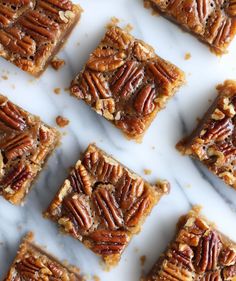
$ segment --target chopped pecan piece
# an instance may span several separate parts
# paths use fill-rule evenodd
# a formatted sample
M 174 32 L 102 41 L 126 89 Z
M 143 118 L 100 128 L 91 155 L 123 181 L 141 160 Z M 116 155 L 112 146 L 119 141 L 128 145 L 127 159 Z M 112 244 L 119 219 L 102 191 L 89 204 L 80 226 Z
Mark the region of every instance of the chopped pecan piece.
M 103 72 L 107 72 L 112 71 L 118 68 L 124 64 L 125 62 L 126 54 L 122 51 L 117 51 L 113 49 L 98 49 L 94 51 L 90 57 L 89 61 L 87 63 L 87 67 L 93 70 Z
M 140 40 L 133 38 L 127 31 L 123 30 L 116 26 L 109 26 L 104 38 L 95 50 L 93 51 L 83 69 L 75 78 L 72 82 L 70 90 L 72 95 L 85 101 L 91 108 L 111 122 L 123 132 L 128 138 L 140 140 L 150 124 L 159 110 L 165 107 L 167 101 L 184 82 L 184 73 L 175 66 L 157 56 L 152 48 Z
M 94 244 L 91 249 L 96 253 L 103 256 L 119 254 L 123 251 L 129 239 L 128 235 L 125 231 L 111 230 L 97 230 L 90 235 L 90 240 L 91 238 Z
M 115 198 L 109 190 L 107 186 L 99 186 L 99 187 L 94 193 L 94 203 L 95 203 L 98 214 L 108 227 L 110 229 L 114 229 L 112 230 L 118 229 L 118 228 L 123 226 L 123 216 L 121 210 L 120 210 Z
M 91 227 L 93 223 L 91 215 L 91 211 L 89 209 L 88 202 L 87 204 L 84 197 L 77 194 L 76 194 L 71 197 L 67 198 L 63 201 L 63 204 L 68 211 L 69 213 L 76 222 L 82 231 L 88 231 Z
M 116 265 L 119 261 L 123 251 L 128 244 L 131 237 L 140 231 L 142 224 L 154 206 L 165 193 L 168 193 L 168 183 L 164 181 L 159 182 L 153 187 L 96 146 L 91 144 L 84 153 L 81 161 L 78 161 L 75 167 L 65 181 L 45 213 L 46 217 L 51 219 L 59 224 L 61 229 L 83 243 L 87 247 L 102 257 L 105 262 L 108 266 Z M 81 168 L 85 179 L 82 178 L 78 168 Z M 85 186 L 89 187 L 87 190 Z

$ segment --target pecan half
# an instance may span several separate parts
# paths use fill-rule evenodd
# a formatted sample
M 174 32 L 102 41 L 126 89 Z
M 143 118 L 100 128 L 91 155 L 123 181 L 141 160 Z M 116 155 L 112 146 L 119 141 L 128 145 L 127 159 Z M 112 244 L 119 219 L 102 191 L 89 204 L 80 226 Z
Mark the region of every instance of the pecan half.
M 122 66 L 125 62 L 126 55 L 125 52 L 112 49 L 100 49 L 98 48 L 91 54 L 89 59 L 87 63 L 87 66 L 89 69 L 101 72 L 106 72 L 113 71 L 118 68 Z
M 84 156 L 82 164 L 83 162 L 83 164 L 86 168 L 87 169 L 93 174 L 96 169 L 99 159 L 100 155 L 99 155 L 98 151 L 92 149 L 92 151 L 88 151 Z
M 85 155 L 85 159 L 84 160 L 85 166 L 92 174 L 97 176 L 99 182 L 107 182 L 115 184 L 123 174 L 123 168 L 118 163 L 111 159 L 107 157 L 101 156 L 95 152 L 91 154 Z M 88 160 L 89 160 L 96 161 L 95 163 L 91 165 L 91 161 L 88 164 Z
M 27 165 L 24 165 L 22 162 L 15 167 L 12 168 L 2 179 L 0 183 L 0 185 L 5 187 L 9 187 L 14 191 L 16 191 L 20 189 L 27 179 L 29 179 L 32 175 L 32 173 Z
M 36 50 L 36 43 L 31 37 L 24 34 L 21 30 L 16 27 L 12 27 L 5 30 L 0 30 L 0 43 L 11 52 L 23 56 L 32 56 L 35 54 Z
M 134 202 L 138 197 L 142 195 L 144 188 L 144 181 L 140 178 L 134 178 L 127 173 L 121 178 L 121 179 L 116 186 L 116 196 L 118 199 L 119 204 L 121 208 L 125 210 L 129 208 Z
M 155 108 L 155 104 L 154 102 L 156 90 L 155 89 L 152 85 L 147 85 L 143 87 L 137 95 L 134 102 L 134 107 L 138 113 L 145 116 L 146 115 L 150 114 Z
M 124 31 L 117 27 L 111 27 L 106 33 L 105 37 L 102 42 L 107 45 L 109 45 L 118 49 L 127 49 L 127 48 L 130 44 L 132 41 L 132 36 L 127 33 Z
M 159 274 L 160 280 L 168 280 L 175 281 L 173 280 L 183 281 L 187 281 L 194 280 L 194 274 L 186 268 L 184 267 L 179 267 L 178 265 L 166 260 L 164 260 L 161 270 Z
M 88 172 L 84 166 L 79 162 L 76 166 L 76 168 L 72 170 L 72 171 L 68 179 L 69 179 L 71 185 L 74 190 L 75 191 L 79 193 L 83 193 L 87 195 L 91 195 L 92 191 L 92 187 L 91 180 L 89 176 Z
M 33 148 L 34 141 L 31 136 L 27 133 L 20 133 L 22 134 L 5 139 L 4 138 L 4 142 L 0 142 L 0 146 L 5 156 L 8 160 L 12 160 L 27 153 L 28 152 Z
M 178 73 L 177 73 L 172 69 L 169 68 L 164 61 L 160 60 L 157 61 L 148 63 L 148 68 L 149 70 L 152 74 L 157 84 L 163 86 L 164 88 L 168 88 L 178 77 Z
M 186 244 L 174 244 L 167 254 L 168 257 L 170 262 L 174 264 L 176 263 L 187 268 L 191 271 L 193 270 L 192 259 L 193 261 L 194 253 L 190 246 Z
M 148 192 L 144 192 L 142 196 L 138 198 L 128 210 L 125 216 L 125 223 L 128 227 L 132 227 L 137 225 L 145 214 L 148 212 L 151 204 L 151 200 L 150 195 Z
M 209 15 L 209 10 L 210 10 L 209 6 L 209 2 L 206 0 L 196 0 L 196 9 L 198 16 L 200 22 L 202 23 L 206 20 L 208 15 Z
M 54 21 L 49 18 L 38 11 L 34 10 L 27 12 L 24 16 L 19 19 L 19 22 L 21 25 L 34 40 L 41 43 L 43 42 L 52 41 L 56 38 L 59 28 L 58 24 Z
M 41 275 L 40 273 L 41 269 L 43 269 L 44 268 L 46 272 L 46 268 L 40 259 L 37 259 L 32 256 L 31 256 L 24 259 L 20 262 L 16 264 L 16 269 L 18 273 L 19 273 L 21 277 L 27 280 L 34 280 L 38 277 L 37 276 Z M 48 271 L 50 272 L 49 269 Z
M 145 124 L 141 118 L 134 117 L 128 116 L 127 116 L 120 120 L 116 120 L 116 123 L 117 127 L 121 129 L 129 135 L 133 135 L 135 136 L 140 135 L 144 132 L 145 128 Z
M 123 251 L 125 247 L 128 242 L 129 238 L 125 231 L 113 230 L 97 230 L 90 235 L 90 239 L 92 239 L 94 244 L 91 249 L 96 253 L 100 255 L 105 256 L 117 254 L 119 254 Z
M 219 261 L 221 265 L 227 266 L 234 265 L 236 262 L 236 249 L 234 248 L 226 247 L 228 248 L 223 249 L 220 255 Z
M 232 134 L 233 127 L 231 119 L 226 117 L 226 118 L 223 119 L 217 122 L 211 122 L 205 133 L 201 138 L 207 141 L 212 141 L 210 140 L 219 141 L 224 140 L 229 136 Z
M 211 270 L 215 270 L 217 266 L 218 258 L 221 250 L 222 244 L 219 238 L 217 233 L 214 231 L 210 231 L 201 238 L 196 251 L 195 262 L 195 266 L 198 273 L 202 273 Z
M 222 281 L 221 272 L 222 271 L 218 270 L 216 271 L 208 272 L 204 274 L 205 275 L 198 280 L 202 281 Z
M 76 83 L 71 89 L 72 91 L 78 98 L 85 99 L 89 100 L 89 98 L 92 98 L 92 100 L 96 100 L 100 98 L 109 98 L 111 95 L 108 85 L 103 76 L 99 73 L 89 71 L 85 71 L 82 75 L 81 82 L 79 88 Z
M 68 11 L 72 10 L 73 5 L 71 1 L 69 0 L 40 0 L 38 4 L 38 6 L 49 12 L 53 14 L 58 14 L 58 11 Z
M 20 131 L 24 130 L 26 127 L 26 123 L 24 118 L 21 113 L 17 108 L 15 105 L 8 101 L 6 103 L 0 106 L 0 128 L 4 129 L 5 128 L 9 128 L 14 129 Z
M 141 83 L 143 79 L 144 75 L 144 69 L 138 64 L 134 61 L 127 61 L 124 66 L 119 69 L 114 76 L 111 81 L 111 88 L 113 92 L 113 93 L 118 94 L 123 98 L 128 97 L 136 90 Z
M 228 15 L 233 17 L 236 16 L 236 1 L 234 0 L 228 0 L 227 3 L 225 10 Z
M 105 224 L 106 225 L 111 229 L 116 229 L 122 226 L 123 224 L 123 215 L 117 203 L 115 198 L 109 190 L 107 190 L 107 186 L 103 187 L 100 187 L 94 192 L 93 197 L 97 212 L 99 216 Z
M 76 194 L 71 197 L 68 197 L 63 200 L 63 205 L 69 213 L 69 215 L 73 217 L 72 218 L 77 224 L 82 231 L 88 231 L 91 227 L 93 223 L 92 217 L 91 216 L 91 212 L 89 208 L 89 206 L 84 197 L 77 194 Z
M 232 265 L 232 266 L 227 267 L 223 269 L 223 274 L 224 280 L 229 281 L 233 281 L 236 277 L 236 265 Z

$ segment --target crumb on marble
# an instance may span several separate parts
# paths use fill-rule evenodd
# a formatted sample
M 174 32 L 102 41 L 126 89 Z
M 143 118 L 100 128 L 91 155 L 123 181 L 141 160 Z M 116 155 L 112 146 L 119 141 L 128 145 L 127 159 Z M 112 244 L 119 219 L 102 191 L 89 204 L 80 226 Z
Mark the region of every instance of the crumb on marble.
M 139 252 L 139 248 L 137 247 L 135 247 L 134 250 L 135 253 L 138 253 Z
M 54 69 L 57 71 L 62 68 L 65 64 L 65 61 L 64 60 L 57 57 L 54 57 L 52 61 L 51 60 L 51 65 L 53 68 Z
M 62 116 L 60 116 L 60 115 L 56 117 L 56 122 L 58 126 L 62 128 L 67 126 L 68 125 L 70 121 L 66 118 Z
M 140 262 L 141 266 L 144 266 L 146 261 L 147 260 L 146 255 L 142 255 L 141 257 L 140 255 Z
M 54 93 L 58 95 L 59 93 L 60 95 L 61 89 L 60 88 L 54 88 Z
M 4 80 L 8 80 L 9 79 L 7 75 L 3 75 L 0 77 Z
M 93 280 L 96 281 L 100 281 L 101 280 L 99 276 L 95 275 L 93 275 Z
M 152 170 L 150 169 L 144 169 L 144 174 L 147 175 L 151 175 L 152 174 Z
M 185 53 L 184 59 L 186 60 L 190 60 L 191 58 L 191 53 L 187 52 L 188 53 Z

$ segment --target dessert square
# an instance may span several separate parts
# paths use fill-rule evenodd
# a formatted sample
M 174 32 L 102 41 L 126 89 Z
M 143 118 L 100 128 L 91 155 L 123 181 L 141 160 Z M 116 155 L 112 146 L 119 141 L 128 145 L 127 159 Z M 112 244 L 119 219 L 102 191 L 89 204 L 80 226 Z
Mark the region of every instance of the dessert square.
M 144 0 L 144 2 L 151 6 L 156 10 L 160 12 L 165 16 L 178 24 L 183 28 L 193 34 L 202 41 L 210 46 L 211 50 L 215 53 L 221 55 L 227 52 L 227 48 L 233 39 L 236 33 L 236 9 L 234 0 L 219 1 L 217 0 L 169 0 L 168 1 L 162 0 Z
M 65 181 L 46 212 L 45 217 L 49 218 L 58 223 L 61 229 L 80 241 L 87 247 L 102 258 L 108 266 L 117 264 L 123 251 L 128 244 L 132 236 L 140 231 L 142 224 L 154 206 L 164 194 L 168 192 L 169 188 L 168 182 L 164 181 L 160 181 L 155 185 L 151 185 L 145 181 L 140 177 L 119 163 L 114 159 L 96 146 L 92 144 L 89 145 L 82 158 L 76 164 Z
M 149 273 L 142 281 L 177 280 L 223 280 L 233 281 L 236 277 L 236 244 L 227 237 L 218 231 L 211 223 L 201 216 L 197 210 L 192 210 L 186 215 L 180 218 L 177 227 L 177 233 L 175 238 L 168 247 L 165 253 L 163 253 Z
M 154 49 L 140 40 L 134 38 L 132 35 L 116 26 L 110 26 L 101 42 L 91 55 L 83 69 L 71 83 L 71 94 L 77 98 L 83 100 L 93 109 L 98 113 L 114 124 L 117 128 L 121 129 L 126 136 L 131 139 L 141 140 L 143 135 L 159 111 L 165 106 L 168 99 L 173 96 L 176 91 L 184 82 L 185 78 L 184 74 L 179 68 L 157 56 L 154 51 Z
M 84 279 L 79 273 L 79 269 L 71 266 L 65 266 L 55 258 L 33 243 L 33 234 L 29 233 L 23 240 L 20 246 L 15 259 L 4 281 L 9 281 L 38 280 L 53 281 L 55 280 L 84 281 Z
M 43 123 L 40 118 L 31 114 L 14 104 L 5 97 L 0 94 L 0 194 L 11 203 L 16 204 L 22 203 L 33 183 L 42 169 L 46 160 L 59 143 L 60 136 L 56 129 L 50 127 Z
M 39 76 L 44 71 L 51 60 L 63 45 L 80 17 L 81 13 L 81 8 L 77 5 L 73 5 L 72 1 L 66 0 L 63 1 L 59 0 L 0 0 L 0 56 L 15 64 L 20 68 L 35 76 Z
M 177 144 L 177 148 L 185 155 L 189 155 L 199 160 L 207 166 L 209 170 L 215 174 L 227 184 L 236 189 L 236 171 L 235 167 L 236 159 L 236 133 L 235 129 L 236 101 L 236 81 L 228 80 L 221 85 L 217 85 L 218 96 L 197 127 L 190 136 L 185 138 Z

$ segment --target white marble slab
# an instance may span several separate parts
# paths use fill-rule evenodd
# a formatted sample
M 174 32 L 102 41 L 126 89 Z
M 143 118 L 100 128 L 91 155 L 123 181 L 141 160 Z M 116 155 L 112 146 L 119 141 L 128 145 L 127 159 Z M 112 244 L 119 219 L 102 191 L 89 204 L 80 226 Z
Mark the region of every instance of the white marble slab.
M 47 168 L 42 173 L 37 183 L 30 194 L 24 207 L 15 207 L 0 198 L 0 279 L 3 278 L 16 253 L 20 239 L 28 230 L 35 231 L 37 243 L 46 246 L 51 253 L 76 265 L 85 273 L 98 275 L 103 281 L 138 280 L 142 270 L 148 271 L 174 234 L 175 224 L 179 216 L 186 212 L 195 204 L 203 205 L 203 213 L 218 224 L 219 228 L 236 241 L 236 193 L 213 176 L 200 164 L 180 155 L 175 149 L 175 143 L 195 126 L 197 117 L 201 116 L 209 105 L 209 100 L 215 97 L 215 85 L 222 82 L 227 78 L 236 78 L 235 58 L 236 54 L 236 39 L 231 45 L 229 54 L 219 58 L 212 54 L 209 50 L 190 35 L 181 31 L 178 27 L 159 16 L 152 16 L 150 11 L 143 8 L 142 0 L 76 0 L 84 9 L 82 19 L 59 57 L 66 59 L 66 66 L 57 73 L 49 68 L 40 79 L 36 80 L 0 58 L 0 92 L 8 96 L 11 100 L 33 113 L 40 115 L 45 122 L 55 126 L 55 117 L 60 114 L 70 119 L 70 125 L 61 131 L 65 133 L 61 146 L 50 160 Z M 166 196 L 154 210 L 143 226 L 143 231 L 134 238 L 125 252 L 119 266 L 108 273 L 104 272 L 98 258 L 78 242 L 67 236 L 59 234 L 56 225 L 42 218 L 41 213 L 47 206 L 63 180 L 69 167 L 75 163 L 80 153 L 90 142 L 94 142 L 148 180 L 154 181 L 158 178 L 166 178 L 171 182 L 172 188 L 170 195 Z M 118 131 L 83 104 L 71 97 L 63 89 L 68 87 L 70 81 L 83 64 L 104 33 L 104 27 L 113 15 L 121 19 L 121 25 L 131 24 L 134 28 L 132 33 L 153 46 L 159 55 L 173 62 L 183 69 L 187 75 L 187 83 L 168 104 L 167 108 L 159 114 L 146 134 L 141 145 L 126 140 Z M 148 257 L 143 269 L 140 265 L 140 258 L 143 254 Z M 61 95 L 55 95 L 52 90 L 59 86 L 62 90 Z M 145 176 L 143 172 L 144 168 L 153 170 L 151 176 Z M 191 59 L 185 61 L 184 57 L 187 52 L 191 52 Z M 10 78 L 4 81 L 1 77 L 6 75 Z

